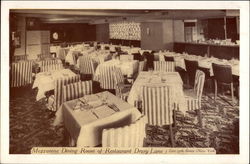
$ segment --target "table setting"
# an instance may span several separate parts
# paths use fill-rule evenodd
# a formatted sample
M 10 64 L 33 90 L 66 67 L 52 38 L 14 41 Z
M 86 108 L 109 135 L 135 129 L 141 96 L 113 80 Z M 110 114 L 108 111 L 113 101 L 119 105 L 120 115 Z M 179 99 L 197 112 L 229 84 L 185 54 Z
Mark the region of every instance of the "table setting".
M 96 94 L 86 95 L 83 97 L 65 102 L 59 109 L 56 114 L 56 118 L 53 124 L 55 126 L 62 125 L 63 123 L 70 135 L 73 145 L 86 147 L 87 146 L 95 146 L 101 143 L 101 136 L 103 128 L 112 127 L 117 127 L 129 124 L 139 118 L 141 114 L 138 110 L 131 105 L 115 96 L 109 92 L 105 91 Z

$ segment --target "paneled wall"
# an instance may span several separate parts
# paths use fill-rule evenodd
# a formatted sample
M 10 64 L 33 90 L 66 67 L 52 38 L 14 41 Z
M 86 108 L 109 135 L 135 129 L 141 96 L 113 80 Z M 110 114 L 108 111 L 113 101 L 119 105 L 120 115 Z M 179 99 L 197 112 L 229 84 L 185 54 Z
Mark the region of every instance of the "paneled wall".
M 109 41 L 109 24 L 97 24 L 96 27 L 96 40 L 99 42 L 108 43 Z
M 141 23 L 141 48 L 143 49 L 160 50 L 164 50 L 166 49 L 172 51 L 173 49 L 174 36 L 173 32 L 173 20 L 164 20 L 166 21 L 150 22 L 145 22 Z
M 36 59 L 38 54 L 48 54 L 50 53 L 49 49 L 50 45 L 50 32 L 48 31 L 39 31 L 35 30 L 37 31 L 27 31 L 27 49 L 28 59 Z
M 20 31 L 21 43 L 21 47 L 19 48 L 15 48 L 14 54 L 15 56 L 20 55 L 25 55 L 25 49 L 26 33 L 25 35 L 26 31 L 26 24 L 25 17 L 17 17 L 16 21 L 15 19 L 16 30 L 19 31 Z

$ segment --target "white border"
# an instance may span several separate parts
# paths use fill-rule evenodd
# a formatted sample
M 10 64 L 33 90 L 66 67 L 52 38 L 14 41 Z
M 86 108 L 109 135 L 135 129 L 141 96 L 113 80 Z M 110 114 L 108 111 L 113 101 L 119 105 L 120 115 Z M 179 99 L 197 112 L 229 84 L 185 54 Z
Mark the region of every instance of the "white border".
M 249 109 L 249 73 L 249 1 L 175 1 L 164 2 L 162 1 L 138 1 L 134 2 L 130 1 L 98 1 L 91 2 L 89 1 L 82 2 L 76 1 L 32 1 L 2 1 L 1 4 L 1 71 L 1 153 L 1 163 L 51 163 L 55 162 L 62 163 L 138 163 L 216 163 L 247 163 L 249 152 Z M 8 56 L 9 52 L 9 20 L 8 22 L 10 8 L 49 8 L 54 9 L 58 8 L 81 9 L 146 9 L 155 9 L 240 9 L 240 80 L 240 143 L 240 155 L 161 155 L 9 155 L 9 90 L 8 92 L 9 84 L 9 65 L 8 67 L 9 60 Z

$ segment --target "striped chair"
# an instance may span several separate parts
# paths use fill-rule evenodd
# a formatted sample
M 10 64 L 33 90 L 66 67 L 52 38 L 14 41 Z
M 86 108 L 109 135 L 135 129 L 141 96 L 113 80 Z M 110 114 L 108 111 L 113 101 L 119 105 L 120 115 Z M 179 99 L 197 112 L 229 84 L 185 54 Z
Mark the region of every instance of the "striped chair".
M 175 145 L 173 134 L 172 125 L 173 124 L 175 120 L 173 120 L 173 112 L 174 106 L 173 102 L 171 98 L 172 92 L 172 87 L 169 86 L 165 84 L 158 85 L 151 84 L 147 84 L 142 87 L 142 113 L 147 116 L 148 122 L 148 124 L 158 126 L 169 125 L 170 131 L 170 138 L 173 148 Z
M 80 81 L 78 82 L 77 82 L 65 85 L 64 87 L 63 85 L 63 102 L 64 102 L 78 98 L 83 97 L 85 95 L 93 94 L 92 93 L 92 81 Z
M 62 78 L 59 78 L 55 80 L 55 84 L 54 95 L 52 95 L 48 98 L 48 102 L 47 107 L 48 109 L 53 111 L 57 111 L 63 102 L 64 98 L 63 93 L 63 86 L 80 81 L 80 76 L 78 75 L 74 76 Z
M 173 62 L 159 61 L 154 61 L 154 69 L 155 71 L 159 71 L 174 72 L 175 70 L 175 63 Z
M 85 55 L 80 57 L 79 58 L 79 69 L 81 74 L 89 74 L 93 75 L 95 72 L 95 68 L 94 63 L 91 58 L 91 57 Z
M 125 101 L 127 100 L 128 96 L 130 90 L 132 85 L 130 84 L 125 84 L 125 79 L 120 68 L 116 68 L 115 70 L 114 68 L 113 74 L 116 87 L 115 90 L 116 88 L 116 96 L 117 96 L 124 100 Z
M 205 73 L 203 71 L 197 70 L 196 73 L 195 78 L 194 87 L 195 88 L 191 89 L 184 90 L 185 97 L 187 101 L 188 109 L 189 110 L 193 110 L 200 109 L 201 107 L 201 101 L 204 84 L 205 78 Z
M 146 137 L 145 127 L 146 123 L 146 117 L 144 116 L 142 117 L 133 123 L 129 125 L 117 128 L 105 129 L 103 130 L 102 135 L 102 147 L 143 147 L 144 142 L 144 138 Z
M 33 62 L 31 61 L 19 61 L 21 62 L 13 63 L 11 65 L 11 74 L 10 78 L 11 85 L 9 86 L 14 87 L 18 87 L 27 85 L 32 83 L 32 68 Z
M 139 62 L 138 73 L 142 71 L 145 71 L 146 63 L 145 61 L 141 61 Z
M 199 126 L 203 127 L 202 126 L 201 115 L 200 111 L 201 107 L 201 101 L 204 84 L 205 78 L 205 73 L 197 69 L 195 77 L 194 88 L 192 89 L 184 90 L 185 100 L 186 98 L 187 104 L 187 108 L 189 111 L 192 110 L 197 110 L 198 112 L 198 116 Z
M 62 63 L 58 64 L 54 64 L 41 66 L 41 72 L 47 72 L 53 70 L 58 70 L 63 69 L 63 67 Z
M 61 64 L 62 63 L 60 59 L 54 59 L 52 60 L 42 60 L 41 62 L 41 66 L 44 66 L 56 64 Z

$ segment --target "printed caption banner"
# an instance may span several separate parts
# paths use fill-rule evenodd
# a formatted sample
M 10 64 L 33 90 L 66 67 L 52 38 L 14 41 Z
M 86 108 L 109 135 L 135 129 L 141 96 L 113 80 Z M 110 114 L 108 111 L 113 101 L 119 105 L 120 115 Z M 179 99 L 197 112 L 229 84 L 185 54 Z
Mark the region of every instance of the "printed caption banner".
M 111 148 L 107 147 L 97 148 L 88 148 L 68 147 L 33 147 L 31 150 L 31 154 L 206 154 L 210 155 L 212 154 L 216 154 L 216 152 L 214 148 Z

